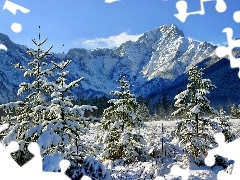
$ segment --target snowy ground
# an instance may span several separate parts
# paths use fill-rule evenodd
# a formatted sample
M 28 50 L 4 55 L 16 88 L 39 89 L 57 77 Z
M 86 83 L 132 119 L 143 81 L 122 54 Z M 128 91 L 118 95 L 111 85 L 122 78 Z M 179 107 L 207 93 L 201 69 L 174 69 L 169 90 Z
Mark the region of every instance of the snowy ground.
M 113 162 L 109 161 L 103 163 L 107 169 L 111 170 L 111 175 L 112 179 L 153 179 L 158 176 L 163 176 L 167 180 L 174 180 L 181 179 L 181 176 L 176 176 L 170 175 L 170 170 L 173 164 L 178 164 L 178 158 L 177 156 L 174 158 L 157 158 L 153 159 L 153 158 L 148 161 L 144 162 L 139 162 L 125 166 L 117 162 Z M 147 129 L 141 130 L 141 134 L 143 134 L 145 139 L 147 143 L 146 147 L 148 151 L 155 146 L 157 149 L 161 148 L 161 139 L 163 136 L 165 141 L 170 141 L 171 134 L 174 130 L 177 121 L 156 121 L 154 122 L 146 122 L 147 126 Z M 224 168 L 220 167 L 202 167 L 200 168 L 191 164 L 189 179 L 194 180 L 203 179 L 208 180 L 212 180 L 217 179 L 217 173 Z M 86 136 L 86 141 L 93 143 L 96 142 L 97 137 L 101 136 L 103 132 L 97 125 L 93 125 L 90 131 L 90 135 Z M 231 119 L 233 120 L 229 120 L 233 123 L 232 130 L 239 138 L 240 120 Z M 162 123 L 164 127 L 164 132 L 162 135 Z

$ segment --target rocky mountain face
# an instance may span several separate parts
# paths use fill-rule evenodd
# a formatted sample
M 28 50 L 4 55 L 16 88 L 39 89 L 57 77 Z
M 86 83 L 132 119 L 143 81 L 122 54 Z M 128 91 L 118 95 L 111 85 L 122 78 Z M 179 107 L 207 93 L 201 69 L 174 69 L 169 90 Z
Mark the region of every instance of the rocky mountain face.
M 208 69 L 213 67 L 220 62 L 214 54 L 215 47 L 209 43 L 197 41 L 191 38 L 184 37 L 184 33 L 174 25 L 165 25 L 145 33 L 135 42 L 129 41 L 113 49 L 102 48 L 91 50 L 75 48 L 70 49 L 65 58 L 74 60 L 69 66 L 70 74 L 69 81 L 80 77 L 84 77 L 80 87 L 74 91 L 76 97 L 85 96 L 85 97 L 106 95 L 111 91 L 117 89 L 118 85 L 116 81 L 123 72 L 133 86 L 131 90 L 136 95 L 148 96 L 152 99 L 156 99 L 165 91 L 171 92 L 170 96 L 177 92 L 180 86 L 186 84 L 186 79 L 184 79 L 184 73 L 192 66 L 196 64 L 200 64 Z M 4 44 L 8 47 L 8 51 L 0 50 L 0 102 L 7 102 L 17 99 L 16 94 L 19 83 L 27 80 L 23 78 L 23 72 L 15 68 L 10 64 L 19 63 L 26 64 L 31 60 L 27 53 L 24 46 L 15 44 L 5 34 L 0 34 L 0 43 Z M 54 54 L 47 59 L 58 61 L 60 60 L 59 55 Z M 215 77 L 214 71 L 208 72 L 214 80 Z M 225 70 L 231 68 L 223 62 L 223 67 Z M 235 73 L 235 79 L 239 79 Z M 221 75 L 216 73 L 216 76 Z
M 192 66 L 200 62 L 207 57 L 214 51 L 215 47 L 207 42 L 199 42 L 192 39 L 184 37 L 184 33 L 174 25 L 169 26 L 165 25 L 145 33 L 135 42 L 129 41 L 114 49 L 96 49 L 92 50 L 78 49 L 72 49 L 68 52 L 67 57 L 74 60 L 71 68 L 75 78 L 81 76 L 85 77 L 86 81 L 82 84 L 84 88 L 107 93 L 112 90 L 116 89 L 117 85 L 115 81 L 118 79 L 120 74 L 123 73 L 127 75 L 129 82 L 135 86 L 131 90 L 137 95 L 141 95 L 146 96 L 154 91 L 152 90 L 160 89 L 167 86 Z

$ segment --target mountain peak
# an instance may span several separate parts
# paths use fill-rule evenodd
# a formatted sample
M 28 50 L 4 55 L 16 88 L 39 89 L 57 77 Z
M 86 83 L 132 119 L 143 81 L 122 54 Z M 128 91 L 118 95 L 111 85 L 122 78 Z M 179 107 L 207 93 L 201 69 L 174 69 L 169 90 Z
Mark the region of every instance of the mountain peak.
M 164 25 L 159 27 L 159 29 L 163 35 L 164 36 L 174 35 L 178 35 L 182 37 L 184 37 L 184 35 L 183 31 L 178 28 L 175 24 L 171 24 L 173 25 Z
M 182 30 L 179 29 L 176 25 L 172 24 L 173 25 L 164 25 L 152 30 L 148 31 L 141 36 L 138 40 L 137 42 L 139 43 L 144 42 L 150 45 L 160 41 L 165 40 L 167 44 L 167 42 L 175 40 L 180 38 L 184 38 L 184 34 Z

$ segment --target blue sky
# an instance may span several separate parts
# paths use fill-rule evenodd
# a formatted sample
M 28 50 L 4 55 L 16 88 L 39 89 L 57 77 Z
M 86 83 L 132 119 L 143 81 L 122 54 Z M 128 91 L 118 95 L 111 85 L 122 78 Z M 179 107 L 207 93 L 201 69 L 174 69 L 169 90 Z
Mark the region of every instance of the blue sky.
M 233 19 L 233 13 L 240 10 L 240 1 L 236 0 L 225 0 L 228 9 L 223 13 L 218 13 L 215 8 L 216 0 L 209 1 L 204 3 L 205 11 L 205 15 L 193 15 L 189 16 L 184 23 L 180 21 L 173 15 L 177 13 L 176 4 L 177 0 L 121 0 L 107 4 L 104 0 L 22 0 L 12 0 L 11 2 L 15 3 L 30 10 L 27 14 L 17 11 L 16 16 L 7 10 L 2 10 L 0 17 L 0 32 L 8 35 L 11 40 L 19 44 L 26 45 L 30 47 L 35 47 L 30 38 L 38 38 L 38 26 L 41 25 L 41 39 L 48 37 L 48 40 L 43 48 L 53 45 L 52 51 L 57 53 L 62 52 L 62 44 L 65 44 L 65 53 L 71 48 L 83 48 L 110 47 L 117 46 L 127 40 L 135 40 L 144 32 L 157 28 L 162 25 L 167 24 L 176 24 L 184 33 L 186 37 L 191 37 L 197 40 L 211 42 L 217 44 L 223 44 L 227 42 L 226 35 L 221 31 L 226 27 L 231 27 L 234 32 L 234 37 L 240 37 L 240 23 L 236 23 Z M 187 0 L 188 4 L 188 12 L 196 11 L 200 10 L 200 0 Z M 21 33 L 16 33 L 11 30 L 11 24 L 14 22 L 21 23 L 22 29 Z M 0 7 L 3 7 L 5 0 L 0 0 Z

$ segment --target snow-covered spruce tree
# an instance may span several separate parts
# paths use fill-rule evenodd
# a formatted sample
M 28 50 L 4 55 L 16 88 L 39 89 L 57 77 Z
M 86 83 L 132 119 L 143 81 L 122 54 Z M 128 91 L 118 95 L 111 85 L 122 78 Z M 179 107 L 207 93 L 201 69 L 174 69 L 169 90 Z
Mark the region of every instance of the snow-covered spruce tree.
M 98 121 L 98 118 L 91 117 L 91 118 L 84 117 L 86 110 L 91 111 L 98 108 L 96 106 L 84 105 L 72 105 L 73 98 L 70 94 L 73 87 L 78 87 L 78 84 L 84 79 L 82 78 L 78 79 L 69 83 L 69 84 L 66 83 L 67 79 L 66 77 L 70 72 L 65 70 L 67 66 L 71 63 L 71 60 L 67 60 L 57 64 L 58 63 L 52 62 L 53 65 L 59 70 L 58 77 L 55 82 L 45 84 L 52 92 L 51 96 L 52 98 L 51 102 L 48 108 L 45 112 L 45 122 L 48 122 L 43 125 L 44 131 L 38 140 L 38 144 L 43 147 L 44 153 L 51 154 L 59 154 L 64 158 L 70 160 L 71 165 L 67 171 L 68 176 L 69 176 L 73 179 L 80 179 L 83 175 L 87 175 L 93 179 L 97 178 L 100 179 L 108 179 L 109 175 L 109 172 L 107 172 L 102 164 L 97 160 L 92 157 L 93 149 L 90 144 L 83 143 L 82 136 L 87 134 L 89 131 L 89 123 L 94 121 Z M 46 141 L 45 137 L 48 137 L 49 141 L 45 142 Z M 50 146 L 54 143 L 54 146 Z
M 215 143 L 214 136 L 210 133 L 215 131 L 218 127 L 216 122 L 214 122 L 209 119 L 204 119 L 203 115 L 219 114 L 214 108 L 210 107 L 210 102 L 206 96 L 212 88 L 216 88 L 211 82 L 211 80 L 202 78 L 203 73 L 203 69 L 197 69 L 197 66 L 195 66 L 188 71 L 188 82 L 187 89 L 175 96 L 175 103 L 176 111 L 173 112 L 172 115 L 184 120 L 179 122 L 177 126 L 176 135 L 179 139 L 180 143 L 184 145 L 184 150 L 187 152 L 188 160 L 194 162 L 199 165 L 203 165 L 205 156 L 207 155 L 207 150 L 211 148 Z
M 77 144 L 77 139 L 80 139 L 81 135 L 85 135 L 88 131 L 89 127 L 88 126 L 91 121 L 95 120 L 95 118 L 90 118 L 84 117 L 84 112 L 87 110 L 93 111 L 93 109 L 97 109 L 97 107 L 88 105 L 72 105 L 73 98 L 70 94 L 73 87 L 78 87 L 83 78 L 80 78 L 67 84 L 66 81 L 66 76 L 70 73 L 64 69 L 71 63 L 72 60 L 62 61 L 62 62 L 58 64 L 52 61 L 52 63 L 57 70 L 59 70 L 58 73 L 59 77 L 57 78 L 55 82 L 51 82 L 45 83 L 44 87 L 51 90 L 51 102 L 49 102 L 49 106 L 44 110 L 44 121 L 42 125 L 42 134 L 39 136 L 38 143 L 44 150 L 44 153 L 49 154 L 53 153 L 58 153 L 62 154 L 65 151 L 66 157 L 71 154 L 70 150 L 72 151 L 71 147 L 79 147 L 75 153 L 78 151 L 83 153 L 87 150 L 81 149 L 81 145 Z M 45 137 L 48 137 L 48 143 L 46 143 Z M 52 143 L 54 143 L 54 147 L 51 148 Z M 37 132 L 32 131 L 33 134 Z
M 115 99 L 109 100 L 109 103 L 113 103 L 113 105 L 106 109 L 104 111 L 102 119 L 102 126 L 105 130 L 105 134 L 102 140 L 103 145 L 104 145 L 103 149 L 102 158 L 104 160 L 110 159 L 111 160 L 122 159 L 125 163 L 129 163 L 134 161 L 142 156 L 143 158 L 146 153 L 144 146 L 146 143 L 142 135 L 138 133 L 140 128 L 146 127 L 141 116 L 136 113 L 137 104 L 136 99 L 134 95 L 130 93 L 130 86 L 126 80 L 124 75 L 121 75 L 118 81 L 120 85 L 120 91 L 114 91 L 110 92 L 115 96 Z
M 38 42 L 34 39 L 31 40 L 37 45 L 37 50 L 32 51 L 27 47 L 27 51 L 29 55 L 33 57 L 32 61 L 28 63 L 28 67 L 23 66 L 19 63 L 15 64 L 15 68 L 18 68 L 25 71 L 24 77 L 29 77 L 29 82 L 24 82 L 19 85 L 18 95 L 24 95 L 24 101 L 12 102 L 0 105 L 0 109 L 2 107 L 6 114 L 13 115 L 11 111 L 15 110 L 15 116 L 11 117 L 11 121 L 3 122 L 10 124 L 7 135 L 3 139 L 3 144 L 7 144 L 12 141 L 18 141 L 20 146 L 20 151 L 14 155 L 16 159 L 19 164 L 24 164 L 26 160 L 24 157 L 27 151 L 27 146 L 29 142 L 33 142 L 37 140 L 39 136 L 35 134 L 29 137 L 33 128 L 40 133 L 40 130 L 37 125 L 40 125 L 43 121 L 43 115 L 42 111 L 48 107 L 47 101 L 49 97 L 49 90 L 44 88 L 44 84 L 48 82 L 47 77 L 51 75 L 53 68 L 47 68 L 46 57 L 51 54 L 48 52 L 51 50 L 52 46 L 45 52 L 40 48 L 43 43 L 48 39 L 46 37 L 42 42 Z
M 52 46 L 45 52 L 39 47 L 48 39 L 44 39 L 40 44 L 36 40 L 32 40 L 38 47 L 36 51 L 33 51 L 27 48 L 29 55 L 33 56 L 33 61 L 29 62 L 29 67 L 25 67 L 18 64 L 15 67 L 25 70 L 24 77 L 32 76 L 29 79 L 29 83 L 24 82 L 20 84 L 18 95 L 24 95 L 24 100 L 1 105 L 0 107 L 4 109 L 8 115 L 14 108 L 16 111 L 16 115 L 11 118 L 11 123 L 7 117 L 6 122 L 10 124 L 11 128 L 8 130 L 7 134 L 3 139 L 3 143 L 7 144 L 12 141 L 18 141 L 20 145 L 20 151 L 15 154 L 21 165 L 26 162 L 23 157 L 26 152 L 28 142 L 37 142 L 41 148 L 41 152 L 44 157 L 48 155 L 60 155 L 64 158 L 68 159 L 71 155 L 69 150 L 73 150 L 72 146 L 76 146 L 74 153 L 82 152 L 86 154 L 83 149 L 88 149 L 75 141 L 80 138 L 79 137 L 87 132 L 88 128 L 86 127 L 87 121 L 91 121 L 92 119 L 83 117 L 85 110 L 93 110 L 97 107 L 86 105 L 79 106 L 71 104 L 72 98 L 65 93 L 70 93 L 70 88 L 78 86 L 78 83 L 84 78 L 81 78 L 68 84 L 65 83 L 65 78 L 68 73 L 69 72 L 63 71 L 71 61 L 63 62 L 59 64 L 52 62 L 51 68 L 46 68 L 50 66 L 46 62 L 46 56 L 51 54 L 49 52 Z M 59 71 L 59 76 L 55 82 L 50 82 L 47 77 L 52 74 L 53 76 L 53 71 Z
M 139 114 L 140 115 L 142 120 L 145 121 L 149 121 L 150 115 L 149 114 L 149 110 L 146 105 L 142 103 L 143 104 L 138 104 L 137 109 L 137 114 Z
M 234 103 L 231 107 L 231 109 L 230 114 L 231 112 L 230 116 L 231 118 L 236 119 L 240 118 L 240 105 L 236 105 Z
M 224 135 L 225 137 L 225 141 L 229 143 L 230 142 L 231 142 L 236 138 L 234 134 L 235 133 L 230 132 L 232 131 L 231 125 L 232 127 L 232 123 L 229 121 L 229 117 L 225 115 L 227 113 L 222 109 L 220 109 L 219 115 L 217 119 L 218 119 L 219 123 L 218 125 L 220 126 L 221 130 L 221 131 Z

